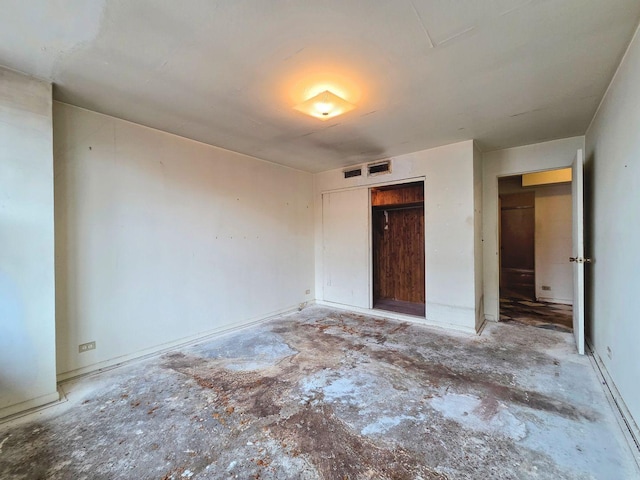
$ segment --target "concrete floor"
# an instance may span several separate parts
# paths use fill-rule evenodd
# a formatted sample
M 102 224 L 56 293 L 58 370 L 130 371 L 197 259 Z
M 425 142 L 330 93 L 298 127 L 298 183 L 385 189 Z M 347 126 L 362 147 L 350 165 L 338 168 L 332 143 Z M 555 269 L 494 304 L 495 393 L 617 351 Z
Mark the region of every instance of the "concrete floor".
M 182 479 L 229 478 L 252 479 L 486 479 L 519 478 L 554 479 L 640 479 L 634 458 L 588 358 L 575 355 L 571 334 L 508 324 L 490 324 L 479 337 L 311 306 L 301 312 L 190 347 L 63 384 L 69 401 L 0 425 L 0 479 Z

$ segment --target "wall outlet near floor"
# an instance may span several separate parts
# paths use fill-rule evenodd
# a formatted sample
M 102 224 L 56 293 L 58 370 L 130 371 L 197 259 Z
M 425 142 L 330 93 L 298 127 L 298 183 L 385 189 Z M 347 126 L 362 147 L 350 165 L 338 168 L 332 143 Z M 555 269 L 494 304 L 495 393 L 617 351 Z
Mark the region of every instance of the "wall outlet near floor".
M 552 289 L 550 288 L 552 287 L 543 285 L 542 287 L 541 285 L 541 289 L 545 291 L 549 291 Z
M 87 351 L 96 349 L 96 343 L 97 342 L 93 341 L 88 343 L 80 344 L 78 348 L 80 354 Z
M 310 294 L 310 289 L 307 289 L 305 292 L 305 294 Z

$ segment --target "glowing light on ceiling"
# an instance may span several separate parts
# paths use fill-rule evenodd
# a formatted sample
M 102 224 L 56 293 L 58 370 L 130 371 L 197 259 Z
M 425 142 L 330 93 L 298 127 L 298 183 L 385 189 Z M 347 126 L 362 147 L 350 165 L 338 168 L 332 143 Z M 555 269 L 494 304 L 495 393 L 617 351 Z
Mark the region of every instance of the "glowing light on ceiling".
M 307 99 L 307 100 L 294 107 L 296 110 L 324 121 L 345 113 L 354 109 L 355 105 L 343 99 L 329 90 L 324 90 Z

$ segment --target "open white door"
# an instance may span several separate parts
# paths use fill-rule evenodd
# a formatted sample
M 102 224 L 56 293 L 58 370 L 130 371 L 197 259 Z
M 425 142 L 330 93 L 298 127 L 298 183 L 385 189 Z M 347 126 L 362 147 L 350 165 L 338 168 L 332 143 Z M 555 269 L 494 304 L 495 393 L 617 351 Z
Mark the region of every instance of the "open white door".
M 572 166 L 572 197 L 573 201 L 572 220 L 572 231 L 573 247 L 572 256 L 570 260 L 573 264 L 573 284 L 574 288 L 573 309 L 573 330 L 576 342 L 578 353 L 585 354 L 584 292 L 585 288 L 584 273 L 584 266 L 585 262 L 584 253 L 584 195 L 583 172 L 583 152 L 580 148 L 577 152 L 576 158 Z

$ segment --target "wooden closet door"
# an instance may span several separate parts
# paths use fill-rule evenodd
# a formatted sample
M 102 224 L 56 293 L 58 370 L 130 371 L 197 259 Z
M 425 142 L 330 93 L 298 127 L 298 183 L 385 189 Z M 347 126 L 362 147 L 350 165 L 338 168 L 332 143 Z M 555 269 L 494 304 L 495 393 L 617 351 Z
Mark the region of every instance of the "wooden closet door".
M 375 209 L 373 215 L 373 226 L 374 298 L 378 299 L 383 298 L 418 303 L 425 303 L 424 212 L 424 207 L 419 207 L 392 209 Z

